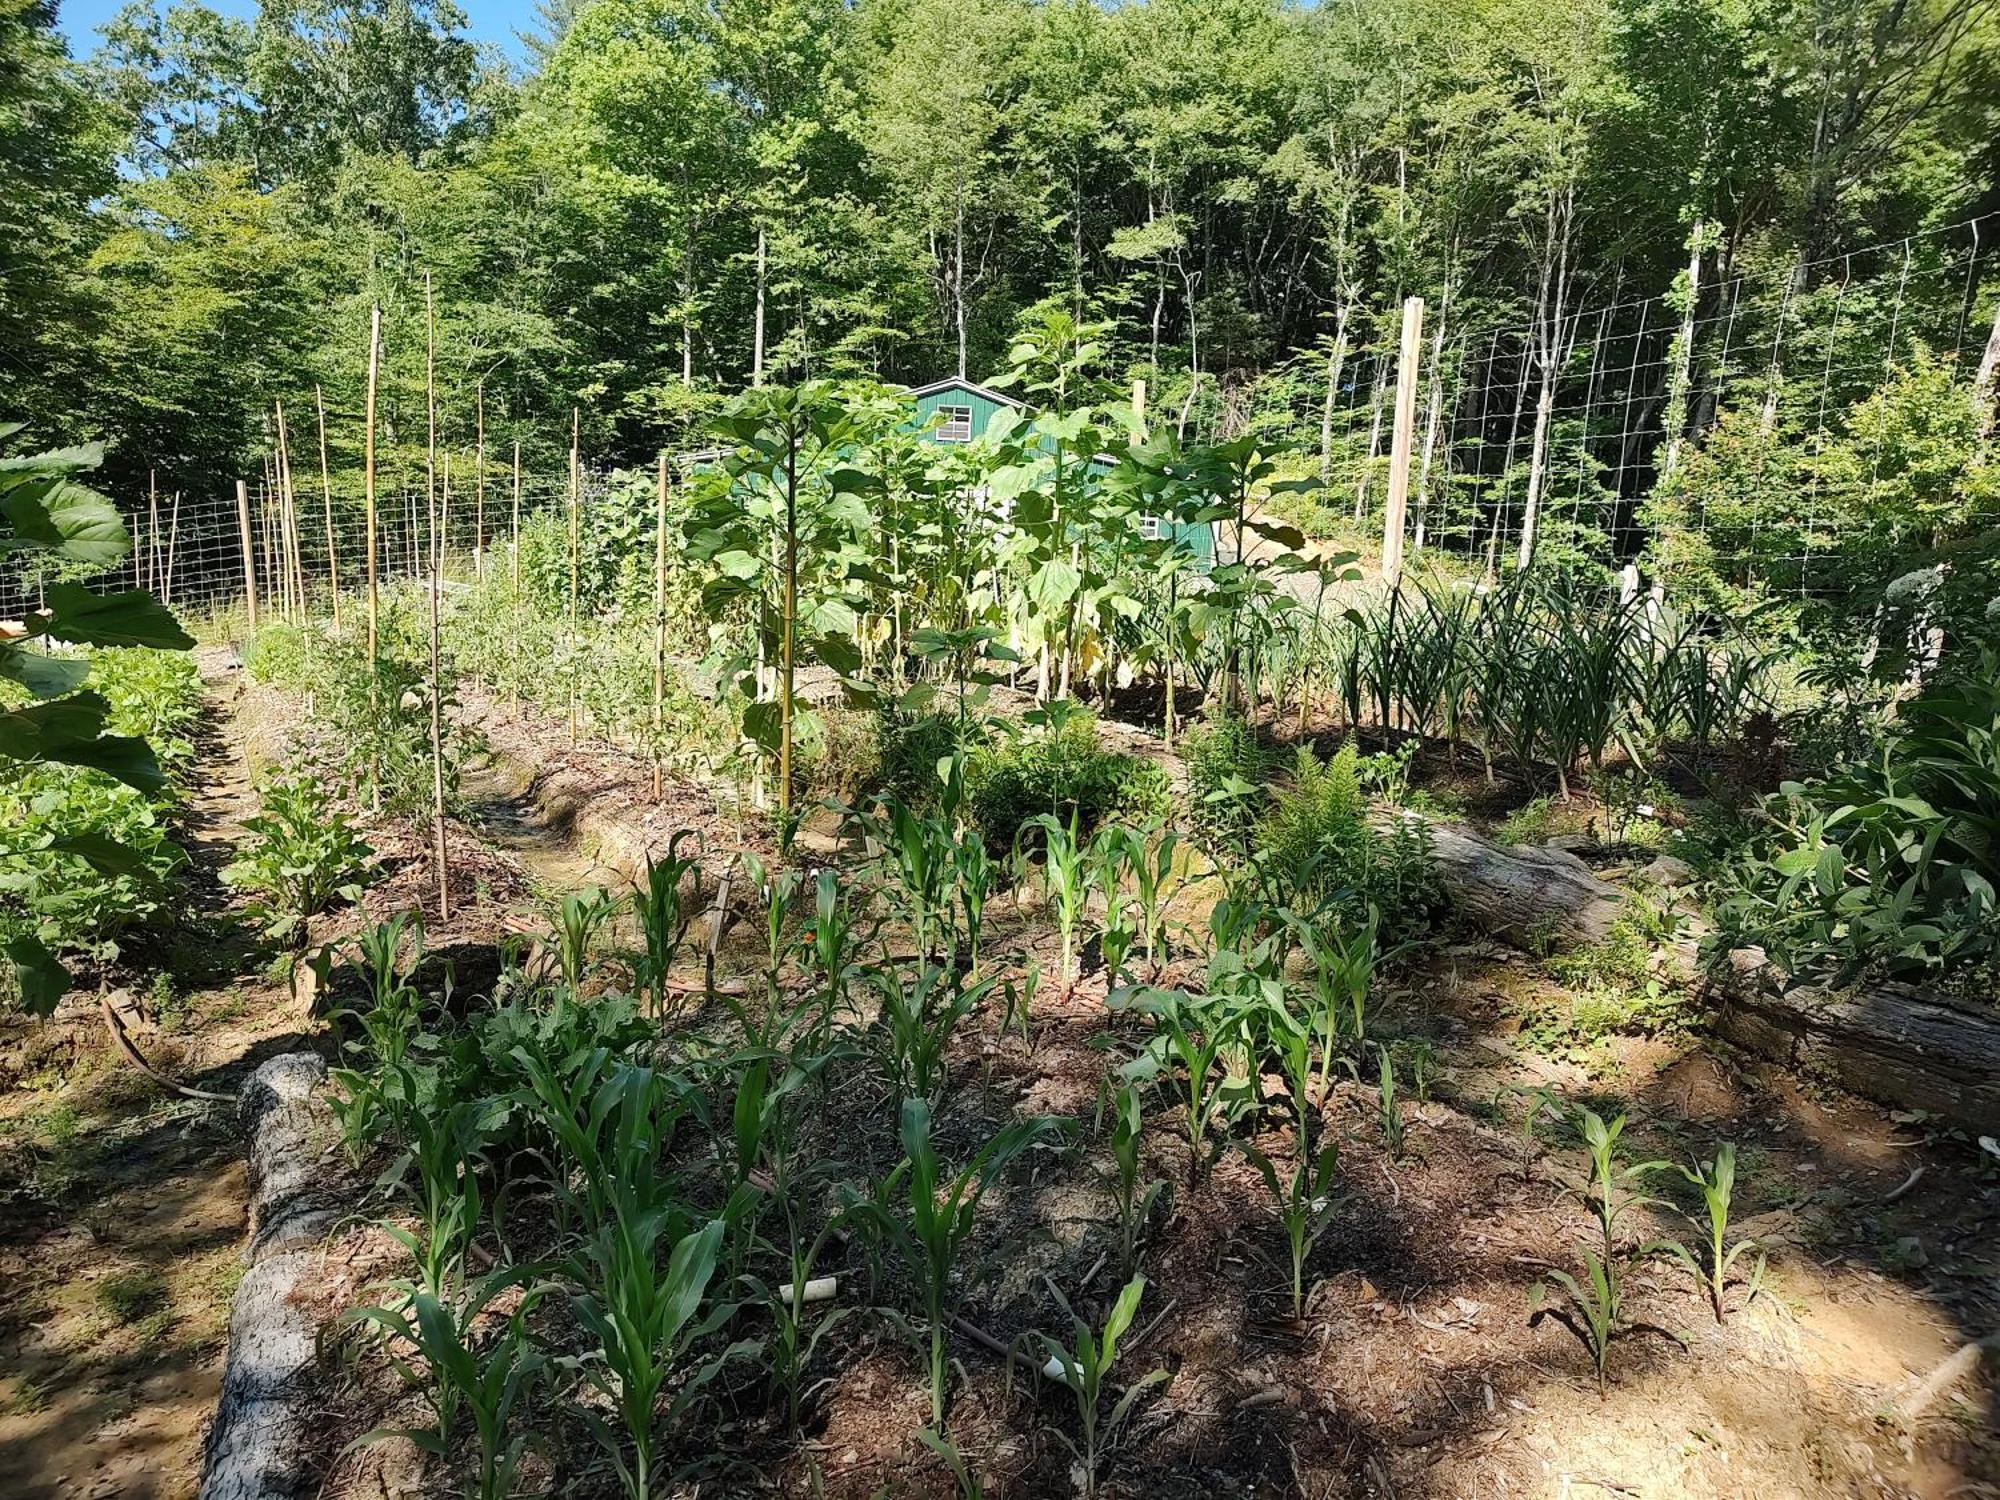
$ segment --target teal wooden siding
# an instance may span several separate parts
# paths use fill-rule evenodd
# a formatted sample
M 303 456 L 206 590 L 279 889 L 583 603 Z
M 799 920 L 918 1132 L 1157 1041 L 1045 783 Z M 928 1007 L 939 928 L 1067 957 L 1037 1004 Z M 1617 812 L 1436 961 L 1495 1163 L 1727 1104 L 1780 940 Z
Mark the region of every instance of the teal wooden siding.
M 949 447 L 984 435 L 994 417 L 1004 411 L 1022 409 L 1008 401 L 999 399 L 971 382 L 948 380 L 918 388 L 913 394 L 917 423 L 925 427 L 928 440 Z M 1173 528 L 1176 539 L 1193 553 L 1199 571 L 1206 573 L 1215 563 L 1214 527 L 1208 523 L 1179 524 Z M 960 426 L 933 426 L 933 420 L 945 407 L 965 411 L 966 419 Z

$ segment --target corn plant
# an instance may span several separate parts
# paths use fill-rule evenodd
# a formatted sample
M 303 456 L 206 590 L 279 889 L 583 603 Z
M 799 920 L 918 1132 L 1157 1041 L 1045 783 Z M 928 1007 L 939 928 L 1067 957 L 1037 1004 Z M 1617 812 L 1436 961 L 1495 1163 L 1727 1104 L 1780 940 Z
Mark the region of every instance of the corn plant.
M 956 1027 L 994 987 L 991 978 L 964 985 L 957 971 L 924 964 L 910 977 L 893 968 L 870 968 L 866 976 L 882 1001 L 877 1024 L 878 1048 L 885 1074 L 898 1100 L 936 1101 L 949 1077 L 944 1058 Z
M 764 910 L 764 1003 L 760 1014 L 745 1006 L 733 1007 L 744 1025 L 748 1044 L 755 1046 L 776 1046 L 781 1042 L 790 1019 L 781 1010 L 781 975 L 789 947 L 787 928 L 793 903 L 802 881 L 798 870 L 773 868 L 756 855 L 746 851 L 741 858 L 753 889 Z
M 634 1500 L 649 1500 L 655 1476 L 656 1420 L 661 1399 L 671 1382 L 685 1373 L 666 1405 L 667 1421 L 677 1421 L 740 1345 L 685 1372 L 694 1345 L 723 1324 L 736 1309 L 720 1304 L 698 1317 L 716 1266 L 724 1225 L 719 1218 L 691 1231 L 677 1208 L 657 1207 L 619 1214 L 585 1241 L 569 1268 L 577 1287 L 570 1299 L 571 1310 L 593 1346 L 574 1361 L 585 1381 L 609 1401 L 623 1428 L 621 1434 L 588 1405 L 576 1408 L 615 1466 L 626 1494 Z
M 661 1156 L 669 1146 L 692 1092 L 681 1080 L 622 1060 L 601 1044 L 556 1063 L 524 1047 L 516 1047 L 510 1057 L 526 1082 L 522 1100 L 532 1122 L 550 1141 L 559 1233 L 578 1227 L 587 1234 L 612 1221 L 622 1200 L 630 1212 L 630 1194 L 646 1194 L 655 1206 L 668 1202 L 666 1181 L 657 1168 Z
M 1137 1268 L 1140 1238 L 1166 1185 L 1164 1179 L 1142 1180 L 1143 1122 L 1140 1091 L 1135 1084 L 1125 1083 L 1112 1099 L 1113 1119 L 1110 1141 L 1115 1170 L 1108 1180 L 1112 1190 L 1118 1218 L 1118 1248 L 1120 1273 L 1129 1279 Z
M 1121 983 L 1126 958 L 1141 935 L 1132 918 L 1131 903 L 1124 889 L 1124 874 L 1130 855 L 1125 829 L 1112 827 L 1101 830 L 1091 842 L 1086 853 L 1087 876 L 1097 888 L 1105 909 L 1099 941 L 1109 987 Z
M 394 1224 L 383 1224 L 384 1230 L 410 1253 L 417 1269 L 416 1286 L 433 1297 L 444 1298 L 461 1277 L 464 1261 L 483 1217 L 483 1198 L 478 1171 L 488 1123 L 500 1106 L 494 1101 L 461 1101 L 446 1108 L 412 1108 L 407 1117 L 408 1146 L 383 1177 L 398 1184 L 415 1208 L 420 1228 L 416 1233 Z M 402 1097 L 414 1099 L 418 1087 L 410 1069 L 400 1067 Z
M 1544 1315 L 1557 1317 L 1579 1335 L 1593 1357 L 1600 1394 L 1605 1391 L 1607 1363 L 1612 1340 L 1624 1331 L 1622 1279 L 1614 1259 L 1602 1259 L 1587 1249 L 1582 1252 L 1587 1274 L 1583 1283 L 1564 1270 L 1552 1269 L 1529 1289 L 1531 1323 Z M 1550 1307 L 1547 1287 L 1552 1283 L 1563 1292 L 1568 1308 Z
M 622 907 L 624 901 L 599 887 L 564 895 L 551 914 L 554 940 L 563 986 L 573 994 L 580 994 L 583 980 L 589 968 L 591 947 L 600 931 Z
M 1149 1390 L 1170 1378 L 1166 1369 L 1154 1369 L 1117 1395 L 1108 1412 L 1101 1411 L 1104 1399 L 1111 1389 L 1108 1378 L 1117 1358 L 1120 1342 L 1134 1319 L 1147 1284 L 1143 1275 L 1129 1279 L 1106 1317 L 1102 1330 L 1097 1332 L 1055 1291 L 1056 1298 L 1072 1322 L 1072 1337 L 1068 1345 L 1048 1335 L 1037 1335 L 1049 1360 L 1075 1401 L 1082 1438 L 1077 1442 L 1058 1430 L 1057 1435 L 1077 1458 L 1085 1500 L 1095 1500 L 1102 1449 L 1114 1439 L 1138 1400 Z
M 903 1101 L 899 1133 L 906 1159 L 867 1198 L 851 1195 L 846 1214 L 899 1253 L 917 1286 L 928 1344 L 932 1429 L 943 1431 L 946 1402 L 946 1326 L 957 1302 L 953 1276 L 956 1261 L 974 1227 L 979 1202 L 1007 1166 L 1027 1149 L 1062 1137 L 1063 1123 L 1050 1119 L 1018 1120 L 988 1140 L 956 1175 L 943 1168 L 932 1143 L 930 1109 L 921 1097 Z
M 1369 998 L 1378 961 L 1379 915 L 1371 906 L 1366 924 L 1358 928 L 1338 922 L 1294 919 L 1291 925 L 1311 966 L 1315 1028 L 1330 1059 L 1338 1039 L 1352 1043 L 1358 1055 L 1367 1044 Z
M 908 927 L 920 958 L 929 959 L 941 953 L 944 930 L 950 922 L 955 880 L 964 854 L 946 821 L 918 813 L 890 794 L 878 800 L 876 813 L 854 817 L 877 870 L 888 878 L 883 883 L 892 905 Z
M 750 1300 L 767 1311 L 772 1328 L 760 1351 L 769 1368 L 772 1385 L 784 1402 L 788 1431 L 798 1433 L 803 1377 L 823 1337 L 854 1311 L 851 1307 L 838 1307 L 817 1311 L 817 1304 L 807 1300 L 807 1286 L 826 1244 L 839 1226 L 839 1219 L 831 1219 L 809 1240 L 799 1230 L 790 1196 L 779 1199 L 786 1220 L 787 1238 L 785 1245 L 769 1247 L 783 1258 L 783 1277 L 770 1280 L 747 1272 L 739 1280 Z
M 1392 1161 L 1401 1161 L 1405 1149 L 1406 1133 L 1392 1056 L 1387 1048 L 1378 1046 L 1378 1123 L 1385 1147 Z
M 1303 1316 L 1305 1297 L 1304 1268 L 1316 1244 L 1330 1226 L 1341 1202 L 1334 1192 L 1339 1180 L 1338 1142 L 1328 1141 L 1315 1152 L 1303 1121 L 1296 1129 L 1295 1149 L 1290 1172 L 1282 1175 L 1273 1160 L 1245 1141 L 1236 1143 L 1265 1182 L 1286 1235 L 1290 1255 L 1292 1315 L 1295 1321 Z
M 1536 1151 L 1539 1147 L 1538 1126 L 1545 1120 L 1560 1122 L 1568 1118 L 1567 1107 L 1557 1093 L 1549 1087 L 1515 1083 L 1504 1085 L 1496 1091 L 1491 1108 L 1497 1118 L 1504 1120 L 1504 1099 L 1510 1095 L 1522 1094 L 1528 1101 L 1520 1126 L 1521 1161 L 1519 1171 L 1524 1181 L 1532 1176 Z
M 473 1331 L 498 1296 L 532 1278 L 534 1269 L 515 1265 L 481 1278 L 461 1295 L 443 1296 L 418 1288 L 392 1306 L 368 1306 L 347 1314 L 347 1322 L 371 1325 L 386 1336 L 391 1366 L 408 1387 L 422 1391 L 433 1420 L 428 1429 L 376 1429 L 359 1440 L 363 1444 L 401 1437 L 443 1461 L 451 1457 L 461 1417 L 470 1417 L 476 1440 L 479 1500 L 507 1500 L 530 1434 L 510 1432 L 513 1416 L 549 1364 L 528 1335 L 524 1321 L 547 1287 L 531 1285 L 497 1336 L 481 1344 Z
M 819 1052 L 829 1047 L 836 1019 L 847 1009 L 850 986 L 858 967 L 857 959 L 862 943 L 861 932 L 840 890 L 838 876 L 830 869 L 820 871 L 815 879 L 813 920 L 803 946 L 817 982 L 816 1022 L 808 1044 Z
M 953 874 L 952 881 L 961 914 L 970 967 L 976 972 L 980 962 L 984 912 L 998 872 L 978 829 L 967 829 L 952 847 Z
M 1706 1231 L 1706 1241 L 1700 1258 L 1679 1240 L 1663 1239 L 1651 1242 L 1645 1249 L 1668 1254 L 1686 1266 L 1710 1302 L 1716 1321 L 1722 1323 L 1725 1313 L 1724 1301 L 1729 1275 L 1737 1259 L 1747 1251 L 1757 1249 L 1757 1259 L 1749 1280 L 1749 1299 L 1753 1300 L 1761 1286 L 1766 1263 L 1765 1253 L 1752 1238 L 1743 1238 L 1731 1247 L 1727 1240 L 1736 1171 L 1736 1147 L 1731 1141 L 1720 1144 L 1713 1160 L 1677 1167 L 1685 1179 L 1702 1193 L 1704 1215 L 1686 1215 L 1692 1223 Z
M 1054 916 L 1061 940 L 1059 976 L 1066 990 L 1076 979 L 1075 948 L 1076 933 L 1089 890 L 1087 848 L 1078 835 L 1078 814 L 1073 810 L 1067 825 L 1051 814 L 1039 814 L 1027 820 L 1017 834 L 1015 858 L 1018 864 L 1027 865 L 1020 848 L 1020 837 L 1032 829 L 1043 835 L 1043 860 L 1037 871 L 1044 897 Z
M 952 1477 L 959 1500 L 984 1500 L 984 1489 L 975 1471 L 956 1445 L 941 1433 L 931 1428 L 923 1428 L 917 1434 L 920 1441 L 945 1464 Z
M 1032 1049 L 1033 1041 L 1031 1025 L 1033 1001 L 1038 991 L 1042 971 L 1037 967 L 1030 966 L 1022 973 L 1019 985 L 1011 978 L 1005 980 L 1003 986 L 1003 1006 L 1000 1028 L 1002 1036 L 1017 1026 L 1024 1045 Z
M 1590 1164 L 1589 1186 L 1582 1195 L 1591 1209 L 1600 1230 L 1603 1259 L 1608 1263 L 1614 1259 L 1617 1227 L 1625 1215 L 1641 1205 L 1659 1201 L 1634 1193 L 1629 1185 L 1642 1181 L 1646 1175 L 1670 1164 L 1656 1160 L 1626 1165 L 1619 1156 L 1619 1142 L 1627 1120 L 1621 1113 L 1608 1123 L 1586 1106 L 1578 1110 L 1578 1118 Z
M 1223 1001 L 1178 990 L 1126 988 L 1107 996 L 1107 1006 L 1113 1010 L 1132 1009 L 1148 1017 L 1156 1030 L 1145 1050 L 1120 1071 L 1128 1083 L 1164 1078 L 1183 1106 L 1192 1180 L 1204 1180 L 1212 1164 L 1211 1131 L 1224 1111 L 1228 1048 L 1238 1040 L 1239 1023 Z
M 1167 908 L 1184 881 L 1180 871 L 1181 841 L 1176 833 L 1162 824 L 1145 829 L 1123 829 L 1128 867 L 1132 874 L 1141 936 L 1144 943 L 1146 960 L 1156 977 L 1167 953 Z
M 692 829 L 677 830 L 670 841 L 664 858 L 656 860 L 648 853 L 644 883 L 635 886 L 632 903 L 644 946 L 636 965 L 635 981 L 641 996 L 650 994 L 655 1018 L 665 1015 L 671 970 L 683 944 L 693 915 L 692 907 L 683 899 L 682 886 L 691 873 L 699 880 L 699 858 L 680 854 L 683 841 L 699 838 Z

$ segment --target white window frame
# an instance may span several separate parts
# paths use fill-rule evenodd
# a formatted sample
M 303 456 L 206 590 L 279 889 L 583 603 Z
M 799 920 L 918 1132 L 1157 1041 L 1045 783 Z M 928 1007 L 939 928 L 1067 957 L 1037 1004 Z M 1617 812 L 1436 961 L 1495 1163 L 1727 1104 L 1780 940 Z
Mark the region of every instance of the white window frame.
M 1138 532 L 1141 540 L 1152 541 L 1160 539 L 1164 534 L 1164 522 L 1160 516 L 1143 514 L 1138 519 Z
M 935 410 L 945 419 L 933 430 L 937 441 L 958 443 L 969 442 L 972 437 L 973 406 L 961 403 L 940 404 Z

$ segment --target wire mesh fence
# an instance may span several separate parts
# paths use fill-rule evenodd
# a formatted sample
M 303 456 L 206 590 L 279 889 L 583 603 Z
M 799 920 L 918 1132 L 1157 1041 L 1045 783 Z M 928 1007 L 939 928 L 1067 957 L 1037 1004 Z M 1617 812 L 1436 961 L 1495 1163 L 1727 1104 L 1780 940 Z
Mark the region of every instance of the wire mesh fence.
M 1683 455 L 1730 417 L 1754 421 L 1812 452 L 1825 448 L 1851 410 L 1900 368 L 1927 360 L 1966 380 L 2000 345 L 2000 214 L 1807 264 L 1703 273 L 1672 292 L 1572 309 L 1548 297 L 1539 317 L 1501 327 L 1468 326 L 1448 310 L 1429 313 L 1422 343 L 1408 510 L 1410 555 L 1435 547 L 1492 566 L 1580 536 L 1613 561 L 1636 557 L 1649 534 L 1646 505 Z M 187 487 L 155 481 L 142 493 L 117 495 L 136 542 L 126 563 L 87 582 L 144 587 L 192 618 L 241 607 L 253 594 L 262 608 L 285 608 L 358 586 L 367 573 L 370 529 L 358 474 L 323 469 L 306 434 L 289 443 L 283 430 L 238 497 L 233 477 Z M 519 529 L 571 504 L 570 474 L 520 469 L 512 457 L 452 450 L 430 474 L 419 450 L 402 447 L 384 464 L 375 499 L 374 570 L 380 581 L 426 574 L 434 538 L 441 535 L 449 576 L 509 565 Z M 1399 329 L 1390 321 L 1297 359 L 1277 405 L 1257 418 L 1318 458 L 1328 519 L 1373 524 L 1388 484 Z M 1783 537 L 1731 533 L 1712 561 L 1788 568 L 1802 591 L 1843 588 L 1835 553 L 1825 545 L 1823 496 L 1816 472 L 1789 498 Z M 18 559 L 0 571 L 0 617 L 16 618 L 37 607 L 49 575 Z M 575 485 L 578 528 L 594 532 L 617 485 L 612 473 L 586 468 Z M 1709 519 L 1698 506 L 1682 521 L 1705 535 Z

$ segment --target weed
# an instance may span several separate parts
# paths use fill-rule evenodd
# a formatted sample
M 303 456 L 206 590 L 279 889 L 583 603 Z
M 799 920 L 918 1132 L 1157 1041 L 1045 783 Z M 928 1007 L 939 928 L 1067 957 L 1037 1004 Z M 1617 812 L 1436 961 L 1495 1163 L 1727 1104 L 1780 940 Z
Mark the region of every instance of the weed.
M 372 851 L 315 773 L 304 767 L 295 767 L 272 778 L 261 789 L 259 813 L 244 820 L 247 837 L 241 856 L 222 872 L 226 882 L 257 894 L 254 910 L 271 936 L 304 945 L 308 921 L 337 897 L 356 900 Z

